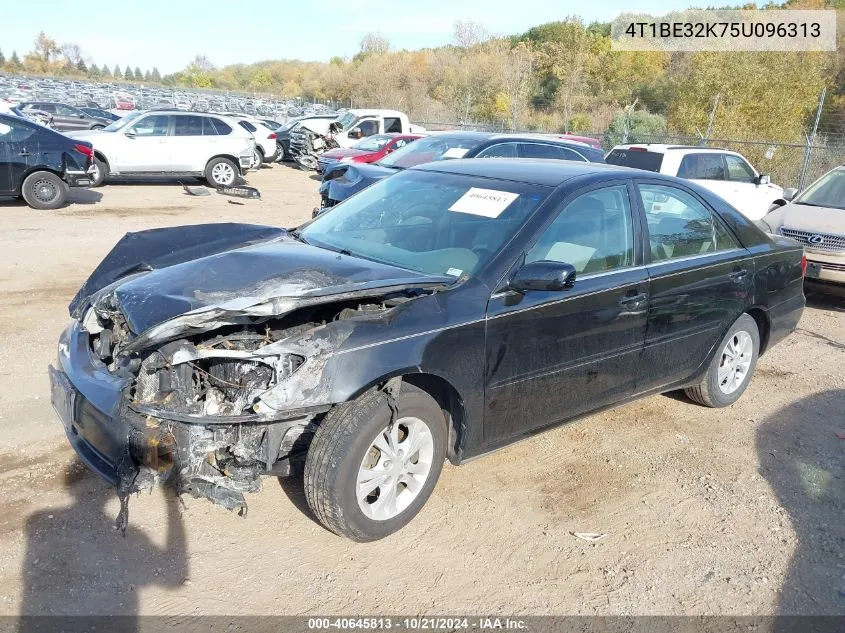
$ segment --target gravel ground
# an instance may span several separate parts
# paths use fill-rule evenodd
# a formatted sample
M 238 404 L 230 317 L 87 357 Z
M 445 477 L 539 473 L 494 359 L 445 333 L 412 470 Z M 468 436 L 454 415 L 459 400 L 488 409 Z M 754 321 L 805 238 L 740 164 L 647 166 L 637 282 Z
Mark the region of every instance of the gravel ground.
M 57 336 L 68 320 L 66 305 L 88 274 L 124 232 L 160 226 L 222 221 L 239 221 L 291 225 L 307 218 L 317 201 L 317 182 L 301 171 L 277 165 L 249 177 L 264 199 L 233 206 L 224 196 L 190 198 L 179 186 L 139 182 L 74 193 L 74 204 L 57 212 L 35 212 L 16 202 L 0 202 L 0 502 L 0 615 L 21 614 L 438 614 L 845 614 L 845 542 L 843 468 L 845 413 L 845 298 L 812 293 L 798 331 L 762 358 L 751 386 L 738 403 L 721 411 L 697 407 L 677 394 L 648 398 L 549 431 L 458 468 L 447 466 L 430 501 L 409 527 L 385 540 L 363 546 L 338 538 L 317 525 L 307 510 L 299 481 L 267 478 L 261 494 L 251 495 L 246 519 L 198 499 L 179 501 L 159 490 L 133 499 L 126 538 L 111 529 L 118 506 L 113 491 L 76 462 L 50 406 L 46 366 L 54 359 Z M 573 532 L 601 532 L 608 536 L 592 544 L 574 537 Z

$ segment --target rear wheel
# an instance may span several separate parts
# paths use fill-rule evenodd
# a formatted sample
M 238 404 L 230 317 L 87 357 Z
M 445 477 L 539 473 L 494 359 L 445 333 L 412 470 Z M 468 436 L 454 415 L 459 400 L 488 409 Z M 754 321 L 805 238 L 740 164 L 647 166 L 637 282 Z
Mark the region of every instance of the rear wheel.
M 104 129 L 105 126 L 97 124 L 98 125 L 93 125 L 91 128 L 91 130 L 100 130 Z
M 747 314 L 743 314 L 737 320 L 720 343 L 704 377 L 698 385 L 685 390 L 686 394 L 697 403 L 710 407 L 724 407 L 736 402 L 748 386 L 755 368 L 760 348 L 760 338 L 758 326 L 754 318 Z
M 432 492 L 443 466 L 447 434 L 444 413 L 429 394 L 404 382 L 396 399 L 396 412 L 392 412 L 388 395 L 381 391 L 368 392 L 355 401 L 335 408 L 318 427 L 307 453 L 304 480 L 306 499 L 319 521 L 329 530 L 356 541 L 370 541 L 382 538 L 402 528 L 418 513 Z
M 64 205 L 68 196 L 68 185 L 60 178 L 51 172 L 39 171 L 31 174 L 24 180 L 21 193 L 23 198 L 30 207 L 41 210 L 50 210 L 58 208 Z
M 211 160 L 207 165 L 205 172 L 205 179 L 212 187 L 229 186 L 233 185 L 237 181 L 238 175 L 238 169 L 234 162 L 226 158 L 220 157 Z

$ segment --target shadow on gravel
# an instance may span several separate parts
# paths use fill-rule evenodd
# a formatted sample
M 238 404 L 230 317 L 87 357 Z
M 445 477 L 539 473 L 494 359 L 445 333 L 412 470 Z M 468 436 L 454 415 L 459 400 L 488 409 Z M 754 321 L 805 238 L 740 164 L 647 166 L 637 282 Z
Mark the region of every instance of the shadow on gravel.
M 74 188 L 69 191 L 68 204 L 81 204 L 85 205 L 98 203 L 103 199 L 103 194 L 98 191 L 90 189 L 78 188 Z
M 840 285 L 805 282 L 805 294 L 807 303 L 807 307 L 839 312 L 845 312 L 845 287 Z
M 185 534 L 177 498 L 168 498 L 166 543 L 161 547 L 130 524 L 124 537 L 112 527 L 115 518 L 104 507 L 115 494 L 114 489 L 103 482 L 78 461 L 64 472 L 64 485 L 74 498 L 70 507 L 38 512 L 28 517 L 25 528 L 26 552 L 22 572 L 23 594 L 19 632 L 51 631 L 55 625 L 71 621 L 39 617 L 49 615 L 121 615 L 119 631 L 138 631 L 139 591 L 149 586 L 178 587 L 184 583 L 189 571 Z
M 283 491 L 290 501 L 298 510 L 312 521 L 323 529 L 325 529 L 315 516 L 307 502 L 304 490 L 304 481 L 302 475 L 290 475 L 292 476 L 278 478 L 279 483 Z
M 837 433 L 845 435 L 845 390 L 832 390 L 819 393 L 792 404 L 767 418 L 757 431 L 756 442 L 761 474 L 769 482 L 782 508 L 788 513 L 798 540 L 787 574 L 779 593 L 777 614 L 804 615 L 845 615 L 845 488 L 845 440 L 838 438 Z

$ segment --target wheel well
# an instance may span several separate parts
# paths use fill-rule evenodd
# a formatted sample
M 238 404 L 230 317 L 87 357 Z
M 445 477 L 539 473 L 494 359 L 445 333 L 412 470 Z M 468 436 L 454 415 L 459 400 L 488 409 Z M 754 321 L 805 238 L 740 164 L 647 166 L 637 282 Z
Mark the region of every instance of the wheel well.
M 448 426 L 448 437 L 447 456 L 452 463 L 457 463 L 462 452 L 462 446 L 466 425 L 466 417 L 463 402 L 457 390 L 446 380 L 433 374 L 415 373 L 403 375 L 402 380 L 419 388 L 426 392 L 435 399 L 445 414 Z
M 94 156 L 103 162 L 108 166 L 110 166 L 108 159 L 107 159 L 103 153 L 97 150 L 94 150 Z
M 760 336 L 760 347 L 759 354 L 761 355 L 766 351 L 769 341 L 770 327 L 771 325 L 769 316 L 763 309 L 755 307 L 745 311 L 756 321 Z
M 241 169 L 240 164 L 238 159 L 232 155 L 220 154 L 221 155 L 216 155 L 209 158 L 206 164 L 206 170 L 209 163 L 214 160 L 218 158 L 224 158 L 229 160 L 234 163 L 236 169 L 239 175 L 243 175 Z
M 17 195 L 20 195 L 23 190 L 23 182 L 30 176 L 36 173 L 41 172 L 46 172 L 55 175 L 61 179 L 63 179 L 63 174 L 56 170 L 45 166 L 37 166 L 30 169 L 25 173 L 22 176 L 19 181 L 17 188 Z
M 783 206 L 787 204 L 787 201 L 782 199 L 775 199 L 777 200 L 773 200 L 770 206 L 770 208 L 777 206 L 778 207 Z

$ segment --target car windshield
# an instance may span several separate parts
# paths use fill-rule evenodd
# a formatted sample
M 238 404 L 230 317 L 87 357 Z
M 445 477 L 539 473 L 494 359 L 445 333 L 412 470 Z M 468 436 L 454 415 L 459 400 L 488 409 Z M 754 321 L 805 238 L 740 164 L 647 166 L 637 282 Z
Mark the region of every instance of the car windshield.
M 543 186 L 454 174 L 410 170 L 378 182 L 320 216 L 300 232 L 300 238 L 311 244 L 407 269 L 434 275 L 445 275 L 458 278 L 471 275 L 485 265 L 518 230 L 552 190 Z
M 398 169 L 408 168 L 417 165 L 439 160 L 457 158 L 462 158 L 468 151 L 481 143 L 481 139 L 461 137 L 432 135 L 409 144 L 379 161 L 377 165 Z
M 841 209 L 845 209 L 845 169 L 837 169 L 828 173 L 810 186 L 794 200 L 795 204 L 833 208 Z
M 104 128 L 104 131 L 115 132 L 120 130 L 140 116 L 144 112 L 137 111 L 131 113 L 124 117 L 113 122 Z
M 358 119 L 357 115 L 350 112 L 346 112 L 341 116 L 337 118 L 334 122 L 339 126 L 341 130 L 345 130 L 350 128 Z
M 360 141 L 353 146 L 356 149 L 367 151 L 378 151 L 390 141 L 392 137 L 385 135 L 373 135 Z

